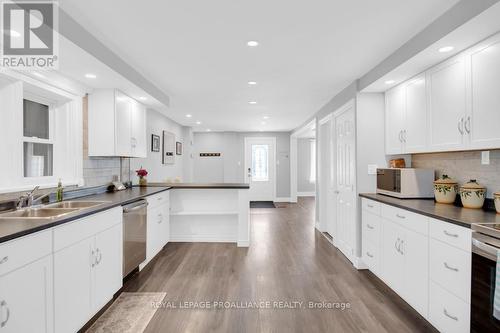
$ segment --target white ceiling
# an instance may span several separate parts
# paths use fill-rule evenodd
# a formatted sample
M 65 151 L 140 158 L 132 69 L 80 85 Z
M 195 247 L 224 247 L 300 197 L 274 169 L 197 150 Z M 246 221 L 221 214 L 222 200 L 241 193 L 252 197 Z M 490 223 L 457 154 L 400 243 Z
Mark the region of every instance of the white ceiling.
M 400 66 L 385 75 L 364 89 L 363 92 L 383 92 L 405 81 L 435 65 L 468 48 L 486 38 L 500 31 L 500 2 L 475 17 L 446 36 L 421 52 Z M 455 47 L 450 53 L 439 53 L 439 49 L 448 46 Z M 391 84 L 386 84 L 387 81 L 395 81 Z
M 270 1 L 258 0 L 242 2 L 233 0 L 195 1 L 175 0 L 150 2 L 126 0 L 60 0 L 61 7 L 91 33 L 171 97 L 171 107 L 165 110 L 166 114 L 180 123 L 200 129 L 247 131 L 283 131 L 295 128 L 313 114 L 339 91 L 373 67 L 457 2 L 459 0 L 358 0 Z M 245 45 L 248 40 L 260 41 L 259 47 L 250 48 Z M 249 87 L 246 81 L 257 81 L 258 85 Z M 77 62 L 71 70 L 82 71 Z M 251 100 L 257 101 L 257 105 L 248 105 Z M 195 121 L 202 121 L 202 126 L 196 126 Z M 263 125 L 263 116 L 270 116 Z M 185 114 L 193 114 L 192 118 L 186 118 Z

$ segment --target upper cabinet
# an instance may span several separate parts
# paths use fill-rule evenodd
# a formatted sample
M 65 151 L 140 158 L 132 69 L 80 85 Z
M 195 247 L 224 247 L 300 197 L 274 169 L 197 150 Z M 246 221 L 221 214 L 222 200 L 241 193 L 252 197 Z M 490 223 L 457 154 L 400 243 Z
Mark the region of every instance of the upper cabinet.
M 386 92 L 386 154 L 450 151 L 486 149 L 500 149 L 500 132 L 497 127 L 500 122 L 500 95 L 497 91 L 500 87 L 500 34 L 467 50 L 428 70 L 424 73 Z
M 135 100 L 117 90 L 109 89 L 97 90 L 89 95 L 88 108 L 88 152 L 89 156 L 108 156 L 139 157 L 143 158 L 147 157 L 146 128 L 146 108 Z

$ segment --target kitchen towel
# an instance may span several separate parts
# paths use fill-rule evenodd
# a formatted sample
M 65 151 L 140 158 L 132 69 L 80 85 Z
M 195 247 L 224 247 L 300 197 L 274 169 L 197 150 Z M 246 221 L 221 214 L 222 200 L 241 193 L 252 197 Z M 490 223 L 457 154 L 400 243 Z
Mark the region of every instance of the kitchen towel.
M 493 311 L 493 315 L 496 319 L 500 320 L 500 249 L 499 251 L 498 249 L 497 254 L 496 273 L 494 298 Z

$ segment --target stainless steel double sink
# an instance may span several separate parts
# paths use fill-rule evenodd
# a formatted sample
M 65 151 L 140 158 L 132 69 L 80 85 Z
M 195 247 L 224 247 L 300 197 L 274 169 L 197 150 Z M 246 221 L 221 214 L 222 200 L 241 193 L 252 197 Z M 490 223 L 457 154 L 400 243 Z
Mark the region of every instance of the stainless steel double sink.
M 40 206 L 31 207 L 8 212 L 0 214 L 0 220 L 13 219 L 28 219 L 47 220 L 59 218 L 71 213 L 109 203 L 106 201 L 64 201 L 61 202 Z

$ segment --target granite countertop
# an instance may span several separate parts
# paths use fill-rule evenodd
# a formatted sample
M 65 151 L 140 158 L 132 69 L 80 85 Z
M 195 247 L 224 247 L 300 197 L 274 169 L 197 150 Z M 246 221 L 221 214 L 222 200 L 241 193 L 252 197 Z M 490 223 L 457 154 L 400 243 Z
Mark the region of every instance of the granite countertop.
M 448 204 L 443 204 L 437 203 L 432 199 L 400 199 L 380 194 L 363 193 L 358 196 L 380 202 L 417 213 L 465 227 L 470 229 L 472 224 L 479 223 L 496 223 L 500 224 L 500 215 L 493 211 L 487 211 L 480 209 L 470 209 Z
M 46 229 L 62 224 L 93 214 L 112 208 L 133 202 L 144 197 L 165 191 L 171 188 L 168 186 L 160 186 L 156 187 L 135 187 L 126 190 L 115 192 L 110 192 L 82 197 L 75 199 L 70 199 L 67 201 L 102 201 L 106 203 L 100 205 L 75 211 L 59 218 L 49 219 L 25 219 L 21 218 L 0 220 L 0 243 Z
M 166 186 L 175 189 L 175 188 L 182 189 L 249 189 L 250 185 L 246 183 L 158 183 L 154 182 L 152 183 L 148 183 L 148 186 L 156 187 L 157 186 L 163 187 Z

